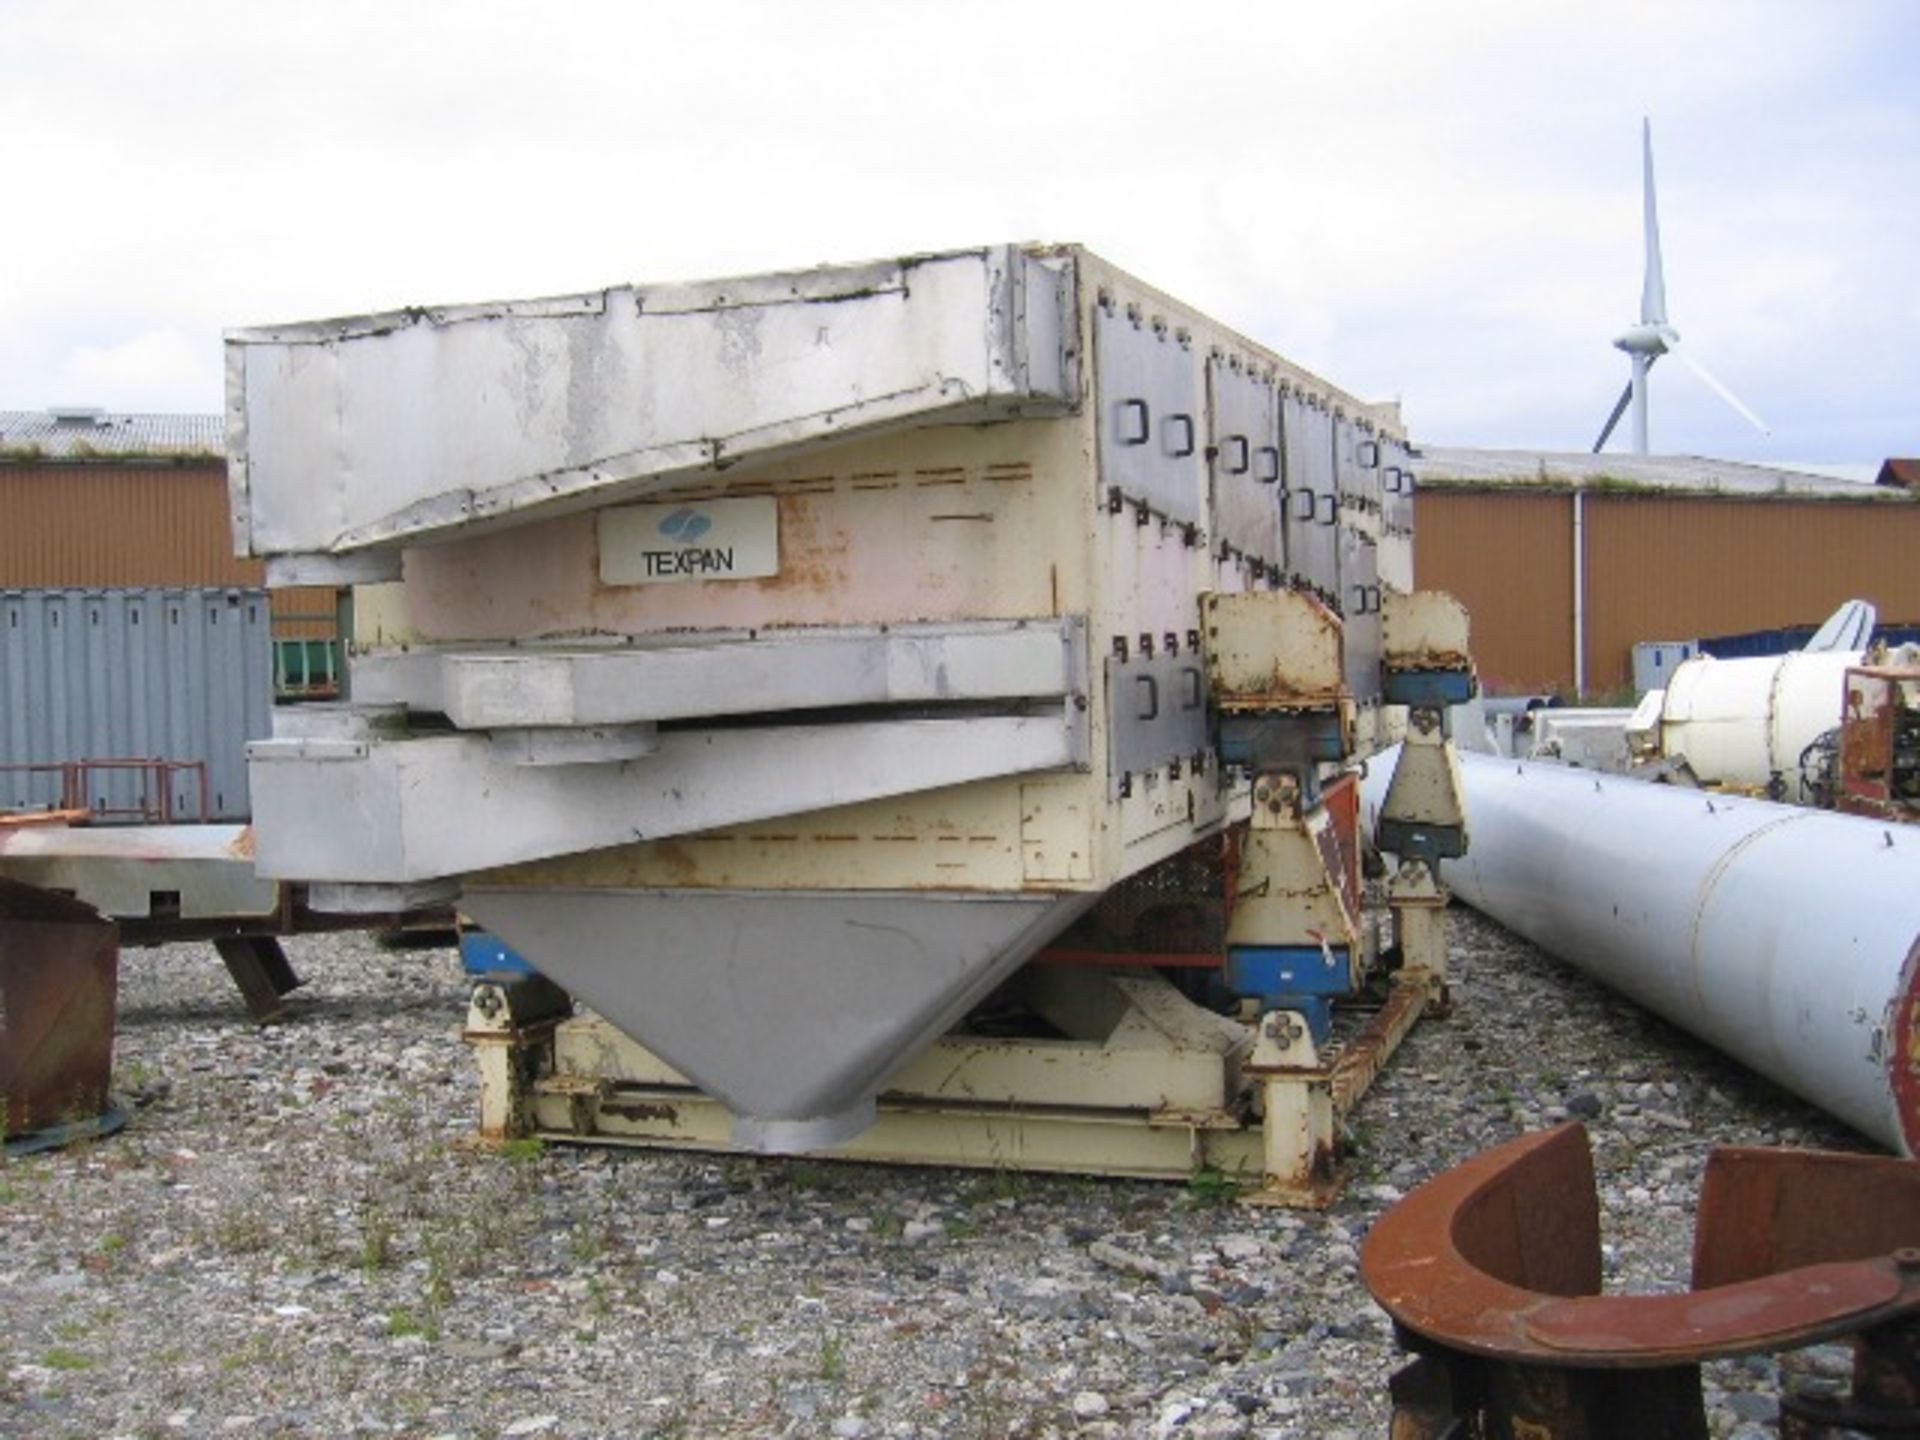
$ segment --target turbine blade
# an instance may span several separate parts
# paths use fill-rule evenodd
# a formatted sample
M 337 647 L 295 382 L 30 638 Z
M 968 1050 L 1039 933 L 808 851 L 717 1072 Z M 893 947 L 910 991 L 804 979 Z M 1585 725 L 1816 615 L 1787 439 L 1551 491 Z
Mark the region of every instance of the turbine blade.
M 1852 598 L 1835 611 L 1802 648 L 1809 652 L 1836 652 L 1865 650 L 1877 621 L 1877 609 L 1871 602 Z
M 1694 372 L 1732 407 L 1764 434 L 1771 435 L 1770 428 L 1756 413 L 1736 396 L 1727 386 L 1708 371 L 1703 365 L 1684 350 L 1676 349 L 1670 352 L 1678 355 Z
M 1592 453 L 1599 454 L 1625 412 L 1632 399 L 1632 383 L 1628 382 L 1593 447 Z
M 1659 236 L 1651 138 L 1650 119 L 1643 119 L 1643 184 L 1645 263 L 1640 319 L 1643 324 L 1665 325 L 1667 318 L 1663 268 Z

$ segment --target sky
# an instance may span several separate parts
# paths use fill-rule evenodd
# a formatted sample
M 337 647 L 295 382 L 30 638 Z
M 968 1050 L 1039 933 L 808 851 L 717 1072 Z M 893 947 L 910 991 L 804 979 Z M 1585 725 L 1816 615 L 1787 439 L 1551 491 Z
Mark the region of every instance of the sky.
M 1612 337 L 1636 320 L 1642 280 L 1640 121 L 1652 121 L 1670 318 L 1684 347 L 1769 423 L 1764 435 L 1672 359 L 1652 376 L 1654 450 L 1766 461 L 1866 465 L 1920 448 L 1920 87 L 1920 4 L 1912 0 L 1366 0 L 1175 4 L 817 0 L 596 3 L 0 0 L 0 131 L 9 137 L 7 219 L 0 226 L 0 410 L 89 403 L 113 410 L 216 413 L 223 405 L 221 330 L 420 304 L 519 298 L 1021 240 L 1076 241 L 1357 395 L 1397 401 L 1422 444 L 1587 450 L 1628 376 Z

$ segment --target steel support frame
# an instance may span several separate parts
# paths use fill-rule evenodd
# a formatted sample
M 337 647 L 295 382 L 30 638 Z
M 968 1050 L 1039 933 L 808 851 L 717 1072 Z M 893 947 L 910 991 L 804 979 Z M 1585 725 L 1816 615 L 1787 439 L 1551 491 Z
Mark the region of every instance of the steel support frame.
M 531 1099 L 533 1083 L 552 1072 L 554 1030 L 573 1010 L 571 998 L 545 978 L 531 975 L 523 979 L 482 981 L 471 992 L 467 1022 L 462 1038 L 473 1047 L 480 1075 L 479 1139 L 484 1143 L 501 1143 L 531 1134 Z
M 1003 1041 L 951 1033 L 900 1073 L 868 1130 L 822 1153 L 824 1158 L 1187 1181 L 1200 1172 L 1216 1172 L 1237 1183 L 1249 1203 L 1318 1208 L 1333 1201 L 1343 1176 L 1338 1156 L 1341 1125 L 1437 992 L 1424 974 L 1396 978 L 1379 1010 L 1344 1044 L 1321 1051 L 1299 1015 L 1273 1011 L 1251 1029 L 1194 1005 L 1156 975 L 1115 975 L 1098 967 L 1032 967 L 1043 986 L 1056 987 L 1074 978 L 1119 989 L 1124 1008 L 1112 1028 L 1134 1036 L 1126 1045 L 1084 1039 Z M 482 1077 L 480 1138 L 490 1143 L 531 1136 L 561 1142 L 732 1152 L 730 1113 L 664 1062 L 596 1016 L 570 1014 L 550 982 L 481 982 L 474 991 L 465 1038 L 474 1046 Z M 1210 1061 L 1199 1052 L 1210 1031 L 1222 1037 Z M 1216 1074 L 1211 1094 L 1197 1086 L 1209 1063 Z

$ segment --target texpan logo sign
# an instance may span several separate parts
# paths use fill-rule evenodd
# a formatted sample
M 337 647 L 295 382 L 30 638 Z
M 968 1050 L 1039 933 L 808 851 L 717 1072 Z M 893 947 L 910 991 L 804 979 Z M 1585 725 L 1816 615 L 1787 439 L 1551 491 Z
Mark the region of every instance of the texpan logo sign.
M 644 584 L 662 581 L 718 581 L 765 578 L 778 574 L 778 505 L 773 495 L 753 497 L 721 497 L 701 501 L 615 507 L 601 513 L 599 524 L 600 571 L 603 582 L 616 585 Z

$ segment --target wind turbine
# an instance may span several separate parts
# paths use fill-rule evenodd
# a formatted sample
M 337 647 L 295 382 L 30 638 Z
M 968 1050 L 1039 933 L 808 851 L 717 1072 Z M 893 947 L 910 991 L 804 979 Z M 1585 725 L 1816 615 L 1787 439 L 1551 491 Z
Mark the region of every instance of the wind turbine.
M 1656 359 L 1673 352 L 1730 405 L 1766 435 L 1771 433 L 1763 420 L 1690 355 L 1678 350 L 1680 335 L 1668 322 L 1655 194 L 1650 120 L 1643 119 L 1645 268 L 1639 322 L 1614 339 L 1614 346 L 1629 355 L 1632 375 L 1594 445 L 1593 454 L 1601 451 L 1630 404 L 1633 409 L 1633 453 L 1645 455 L 1649 451 L 1648 376 Z

